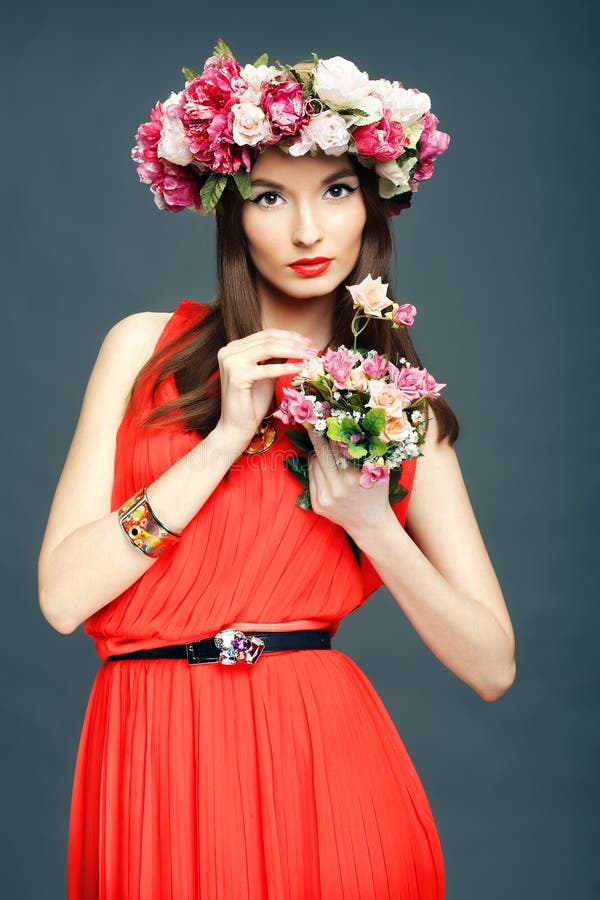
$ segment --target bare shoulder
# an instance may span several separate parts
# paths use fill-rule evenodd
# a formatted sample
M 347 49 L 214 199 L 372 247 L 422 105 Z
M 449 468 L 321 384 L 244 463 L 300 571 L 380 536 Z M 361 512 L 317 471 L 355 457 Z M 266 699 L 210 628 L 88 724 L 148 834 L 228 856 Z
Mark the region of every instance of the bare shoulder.
M 133 362 L 140 362 L 139 368 L 150 357 L 162 332 L 173 313 L 169 312 L 155 312 L 145 311 L 128 315 L 116 322 L 108 331 L 103 341 L 103 346 L 108 352 L 128 350 Z
M 151 356 L 166 325 L 173 313 L 143 311 L 128 315 L 116 322 L 105 335 L 92 370 L 87 394 L 110 394 L 112 410 L 101 409 L 104 415 L 108 412 L 112 419 L 119 419 L 123 413 L 130 390 L 138 373 Z M 98 413 L 98 407 L 93 412 Z
M 92 374 L 92 380 L 105 379 L 111 383 L 114 391 L 113 396 L 125 398 L 139 371 L 152 355 L 159 339 L 166 325 L 173 313 L 153 312 L 148 311 L 131 314 L 117 321 L 107 332 L 102 342 Z

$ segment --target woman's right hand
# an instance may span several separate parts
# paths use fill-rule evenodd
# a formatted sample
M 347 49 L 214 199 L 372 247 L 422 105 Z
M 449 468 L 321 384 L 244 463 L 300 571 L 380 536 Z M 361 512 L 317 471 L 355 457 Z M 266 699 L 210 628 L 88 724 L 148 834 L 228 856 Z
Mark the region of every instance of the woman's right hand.
M 274 328 L 269 328 L 229 343 L 219 349 L 217 356 L 220 372 L 221 396 L 221 413 L 218 425 L 233 443 L 245 449 L 256 432 L 260 423 L 267 413 L 273 395 L 275 383 L 278 377 L 298 373 L 302 363 L 270 363 L 265 361 L 276 358 L 310 358 L 319 352 L 312 342 L 297 332 Z

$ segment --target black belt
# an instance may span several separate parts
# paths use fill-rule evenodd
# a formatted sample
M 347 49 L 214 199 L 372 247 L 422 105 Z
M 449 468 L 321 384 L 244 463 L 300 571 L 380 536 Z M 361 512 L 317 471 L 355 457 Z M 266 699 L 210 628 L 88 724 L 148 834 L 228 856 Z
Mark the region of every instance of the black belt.
M 263 652 L 289 650 L 314 649 L 331 649 L 331 637 L 326 629 L 318 630 L 274 631 L 247 634 L 235 629 L 225 629 L 213 637 L 183 644 L 137 650 L 129 653 L 110 655 L 105 662 L 116 660 L 169 658 L 174 659 L 187 659 L 188 664 L 219 662 L 225 665 L 233 665 L 239 660 L 253 665 Z

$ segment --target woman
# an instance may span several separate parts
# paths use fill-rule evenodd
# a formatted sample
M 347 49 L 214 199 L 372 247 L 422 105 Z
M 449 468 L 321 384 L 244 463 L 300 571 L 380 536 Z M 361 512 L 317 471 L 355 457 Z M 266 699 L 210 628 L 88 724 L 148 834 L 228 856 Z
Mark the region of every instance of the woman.
M 442 398 L 432 404 L 422 458 L 404 462 L 401 482 L 410 493 L 391 507 L 385 482 L 363 491 L 355 468 L 338 469 L 328 441 L 309 429 L 315 452 L 308 457 L 312 512 L 296 506 L 297 483 L 282 462 L 297 449 L 273 420 L 283 390 L 308 358 L 350 339 L 350 313 L 344 287 L 370 273 L 387 278 L 391 253 L 390 200 L 379 196 L 377 174 L 348 153 L 291 155 L 266 144 L 251 160 L 249 194 L 224 188 L 216 207 L 219 291 L 213 306 L 185 300 L 172 312 L 128 315 L 108 331 L 93 369 L 72 444 L 53 501 L 39 559 L 40 606 L 50 624 L 65 635 L 83 623 L 103 662 L 94 681 L 84 721 L 74 777 L 69 839 L 68 898 L 329 898 L 443 898 L 443 856 L 427 797 L 400 737 L 374 688 L 356 663 L 329 643 L 341 620 L 384 582 L 425 643 L 446 666 L 488 702 L 501 696 L 514 679 L 514 639 L 508 612 L 471 508 L 454 450 L 458 423 Z M 395 340 L 415 366 L 420 363 L 409 338 L 373 320 L 363 334 L 363 344 L 390 353 Z M 241 645 L 228 644 L 232 629 L 244 632 Z M 346 537 L 350 536 L 362 552 L 360 567 Z M 233 65 L 227 54 L 209 66 Z

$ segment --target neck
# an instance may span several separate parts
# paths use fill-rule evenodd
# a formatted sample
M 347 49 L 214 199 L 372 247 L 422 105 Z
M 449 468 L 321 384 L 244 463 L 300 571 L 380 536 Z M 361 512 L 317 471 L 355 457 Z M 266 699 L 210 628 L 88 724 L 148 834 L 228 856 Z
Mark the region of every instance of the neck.
M 324 349 L 330 342 L 333 336 L 333 314 L 336 296 L 335 292 L 329 295 L 301 298 L 291 297 L 271 287 L 257 285 L 257 291 L 263 328 L 278 328 L 296 331 L 312 339 L 319 349 Z

